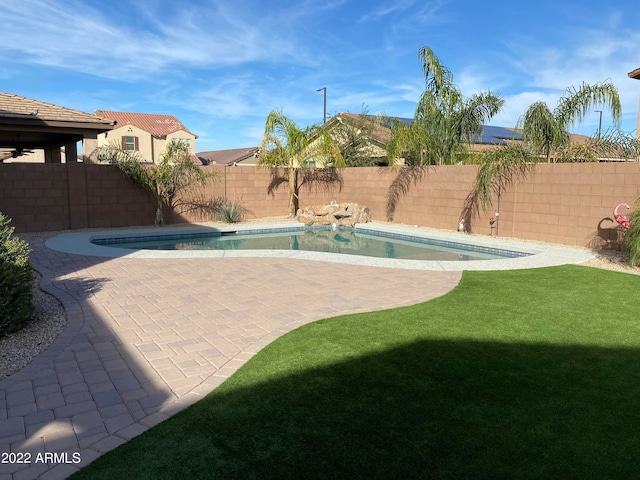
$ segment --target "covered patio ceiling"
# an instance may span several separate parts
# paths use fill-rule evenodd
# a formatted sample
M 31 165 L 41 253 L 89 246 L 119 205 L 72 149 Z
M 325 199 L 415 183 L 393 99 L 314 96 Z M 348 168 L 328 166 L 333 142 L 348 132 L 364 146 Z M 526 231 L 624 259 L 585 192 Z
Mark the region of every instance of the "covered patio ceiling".
M 97 147 L 97 135 L 114 128 L 113 121 L 79 111 L 7 93 L 0 92 L 0 151 L 4 152 L 4 157 L 19 157 L 30 150 L 39 149 L 44 150 L 45 163 L 59 163 L 61 159 L 61 148 L 65 149 L 66 162 L 77 161 L 77 142 L 83 141 L 83 160 L 88 160 Z

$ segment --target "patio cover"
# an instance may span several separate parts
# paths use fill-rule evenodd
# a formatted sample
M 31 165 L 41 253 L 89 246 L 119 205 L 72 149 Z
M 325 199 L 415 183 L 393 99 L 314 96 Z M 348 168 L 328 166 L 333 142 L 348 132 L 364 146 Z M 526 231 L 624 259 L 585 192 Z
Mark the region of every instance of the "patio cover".
M 66 162 L 77 162 L 77 145 L 78 140 L 83 142 L 83 161 L 89 161 L 97 146 L 97 134 L 113 129 L 113 121 L 90 114 L 0 91 L 0 149 L 4 150 L 10 156 L 19 157 L 25 150 L 36 149 L 44 149 L 45 163 L 61 163 L 60 149 L 64 146 Z

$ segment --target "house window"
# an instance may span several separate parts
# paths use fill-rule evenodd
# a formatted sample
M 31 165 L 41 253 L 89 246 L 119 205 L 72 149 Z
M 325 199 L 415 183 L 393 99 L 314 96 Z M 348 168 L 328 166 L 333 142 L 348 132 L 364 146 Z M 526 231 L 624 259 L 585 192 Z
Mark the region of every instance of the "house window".
M 134 136 L 122 136 L 122 149 L 128 152 L 135 152 L 139 150 L 139 146 L 138 137 Z
M 191 149 L 191 139 L 189 138 L 175 138 L 174 140 L 177 142 L 183 142 L 190 151 Z

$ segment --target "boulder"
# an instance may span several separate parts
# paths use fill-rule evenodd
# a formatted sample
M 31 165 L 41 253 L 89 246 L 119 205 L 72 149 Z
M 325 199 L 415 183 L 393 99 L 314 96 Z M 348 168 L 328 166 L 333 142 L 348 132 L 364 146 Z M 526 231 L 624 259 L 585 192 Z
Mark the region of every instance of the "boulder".
M 304 211 L 299 211 L 298 215 L 297 216 L 297 221 L 304 224 L 306 226 L 313 226 L 316 220 L 316 216 L 312 214 L 303 212 Z
M 345 202 L 338 204 L 334 202 L 328 205 L 318 205 L 308 206 L 303 209 L 299 209 L 297 213 L 297 220 L 307 226 L 320 225 L 330 225 L 335 224 L 352 227 L 357 223 L 365 223 L 371 221 L 371 216 L 368 208 L 352 202 Z

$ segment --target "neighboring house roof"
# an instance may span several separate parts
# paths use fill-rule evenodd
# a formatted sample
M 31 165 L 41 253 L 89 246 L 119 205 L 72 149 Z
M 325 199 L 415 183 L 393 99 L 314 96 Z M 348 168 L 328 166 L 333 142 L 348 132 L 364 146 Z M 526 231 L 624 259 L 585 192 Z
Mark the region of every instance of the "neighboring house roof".
M 585 143 L 590 140 L 591 137 L 590 137 L 586 135 L 579 134 L 569 133 L 570 142 L 580 144 Z M 522 138 L 521 129 L 508 128 L 506 129 L 512 132 L 516 132 L 517 137 L 515 137 L 516 139 L 521 140 L 522 140 Z
M 628 73 L 628 76 L 633 79 L 637 79 L 640 80 L 640 68 L 638 68 Z
M 192 134 L 195 138 L 199 138 L 187 129 L 175 116 L 171 115 L 124 112 L 109 111 L 103 110 L 96 110 L 95 114 L 112 120 L 117 122 L 116 127 L 120 127 L 129 124 L 148 132 L 155 137 L 164 137 L 177 131 L 182 130 Z
M 259 147 L 249 147 L 243 148 L 222 150 L 201 152 L 196 154 L 205 165 L 211 164 L 226 165 L 231 165 L 251 157 L 257 157 L 259 151 Z
M 505 127 L 485 125 L 481 134 L 479 135 L 474 135 L 473 139 L 473 143 L 479 144 L 502 145 L 506 145 L 508 140 L 522 140 L 522 136 L 520 132 L 515 132 L 514 129 L 510 129 Z M 413 122 L 413 118 L 394 117 L 398 120 L 405 124 L 409 125 Z
M 8 93 L 0 92 L 0 118 L 27 119 L 37 119 L 43 121 L 51 121 L 95 124 L 99 127 L 104 125 L 106 130 L 111 129 L 113 122 L 97 115 L 85 113 L 80 111 Z
M 476 144 L 501 145 L 506 145 L 509 140 L 522 140 L 522 134 L 511 129 L 497 126 L 484 125 L 482 135 L 474 135 L 473 142 Z M 389 139 L 390 129 L 376 122 L 372 135 L 373 139 L 383 145 L 387 143 Z M 413 122 L 413 118 L 397 117 L 390 117 L 409 126 Z M 335 117 L 341 117 L 357 119 L 360 115 L 349 113 L 340 113 Z M 369 115 L 366 116 L 373 121 L 378 117 Z

